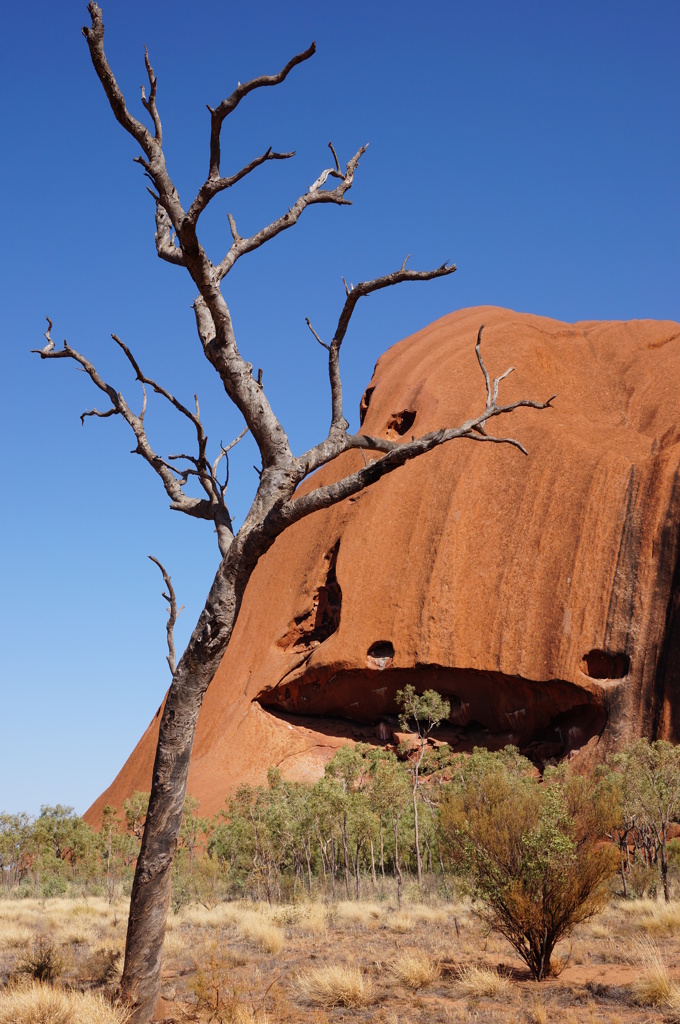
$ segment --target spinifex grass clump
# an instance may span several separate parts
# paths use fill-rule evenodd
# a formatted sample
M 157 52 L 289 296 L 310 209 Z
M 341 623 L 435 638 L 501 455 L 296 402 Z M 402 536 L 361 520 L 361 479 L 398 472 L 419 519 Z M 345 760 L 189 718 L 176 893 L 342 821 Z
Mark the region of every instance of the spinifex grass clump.
M 39 984 L 34 984 L 27 988 L 10 989 L 0 993 L 0 1024 L 126 1024 L 130 1015 L 123 1007 L 111 1005 L 101 994 L 78 993 Z
M 372 1003 L 374 999 L 373 985 L 356 967 L 337 964 L 310 970 L 300 975 L 297 980 L 297 989 L 303 1001 L 326 1008 L 341 1006 L 351 1009 L 362 1008 Z
M 63 974 L 66 967 L 66 961 L 61 951 L 51 940 L 41 937 L 27 950 L 19 963 L 19 971 L 42 983 L 51 983 Z

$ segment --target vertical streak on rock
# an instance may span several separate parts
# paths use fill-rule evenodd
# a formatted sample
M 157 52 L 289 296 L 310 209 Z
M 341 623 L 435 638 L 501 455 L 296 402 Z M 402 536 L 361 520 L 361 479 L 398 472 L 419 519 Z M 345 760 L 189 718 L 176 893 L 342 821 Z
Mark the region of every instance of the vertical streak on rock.
M 634 464 L 630 469 L 626 494 L 626 504 L 605 626 L 604 648 L 624 651 L 629 657 L 634 653 L 631 648 L 631 634 L 633 625 L 635 590 L 640 543 L 639 531 L 635 530 L 636 477 Z M 622 624 L 626 634 L 622 635 Z
M 671 738 L 677 742 L 680 738 L 680 466 L 675 472 L 667 514 L 660 540 L 659 565 L 659 577 L 665 567 L 674 566 L 667 604 L 663 637 L 654 680 L 653 733 L 655 737 Z M 667 578 L 658 581 L 659 585 L 667 584 Z

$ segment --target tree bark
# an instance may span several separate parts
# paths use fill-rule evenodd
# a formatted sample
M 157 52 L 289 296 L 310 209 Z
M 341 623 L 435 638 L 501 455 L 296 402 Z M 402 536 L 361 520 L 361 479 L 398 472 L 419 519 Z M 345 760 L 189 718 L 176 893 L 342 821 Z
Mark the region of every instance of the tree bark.
M 198 716 L 204 695 L 229 641 L 247 582 L 259 558 L 273 543 L 274 537 L 261 530 L 237 538 L 218 570 L 205 606 L 178 667 L 166 699 L 161 719 L 147 818 L 132 889 L 127 935 L 125 964 L 119 992 L 133 1012 L 129 1024 L 143 1024 L 151 1019 L 160 991 L 161 956 L 171 892 L 172 865 L 177 846 L 185 799 L 191 753 Z

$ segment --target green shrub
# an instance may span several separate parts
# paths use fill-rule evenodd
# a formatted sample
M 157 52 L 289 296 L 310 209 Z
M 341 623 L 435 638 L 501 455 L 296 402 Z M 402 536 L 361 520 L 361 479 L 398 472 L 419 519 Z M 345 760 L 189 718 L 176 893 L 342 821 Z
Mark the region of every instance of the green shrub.
M 609 896 L 607 882 L 617 868 L 615 849 L 598 841 L 607 823 L 607 809 L 594 782 L 572 773 L 566 765 L 547 771 L 542 781 L 533 766 L 512 747 L 495 754 L 477 747 L 470 757 L 460 756 L 442 811 L 442 828 L 445 846 L 455 867 L 464 877 L 470 894 L 478 903 L 477 914 L 508 939 L 538 981 L 549 975 L 553 947 L 578 923 L 590 917 L 603 907 Z

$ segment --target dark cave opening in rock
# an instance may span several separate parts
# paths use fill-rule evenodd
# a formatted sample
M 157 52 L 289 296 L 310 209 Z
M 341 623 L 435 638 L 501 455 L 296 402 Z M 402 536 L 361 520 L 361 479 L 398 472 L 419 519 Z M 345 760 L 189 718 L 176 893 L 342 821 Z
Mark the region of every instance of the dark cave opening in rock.
M 264 710 L 294 725 L 298 724 L 330 736 L 352 738 L 379 745 L 396 744 L 395 735 L 400 732 L 396 692 L 411 682 L 419 692 L 432 688 L 450 701 L 451 709 L 448 719 L 432 734 L 435 741 L 447 743 L 456 751 L 470 751 L 476 746 L 496 750 L 512 744 L 539 767 L 559 761 L 601 734 L 608 718 L 605 704 L 590 692 L 564 680 L 537 681 L 496 673 L 420 665 L 413 669 L 381 669 L 325 671 L 321 676 L 308 666 L 296 680 L 288 678 L 284 684 L 261 691 L 256 700 Z
M 393 432 L 401 436 L 405 435 L 409 431 L 413 425 L 416 417 L 416 411 L 412 410 L 404 410 L 392 414 L 387 424 L 387 432 Z
M 591 678 L 598 679 L 620 679 L 628 675 L 630 668 L 630 658 L 624 653 L 610 653 L 596 648 L 584 655 L 580 668 L 581 672 Z

